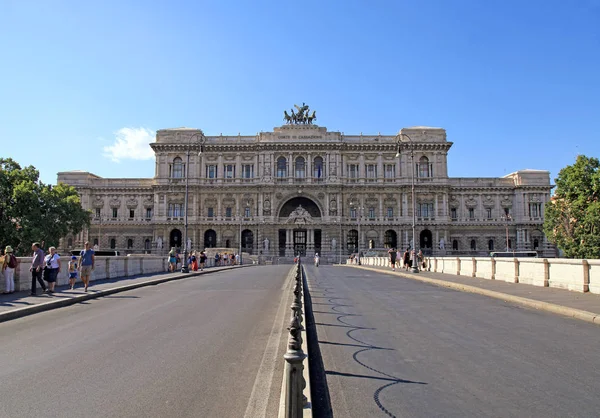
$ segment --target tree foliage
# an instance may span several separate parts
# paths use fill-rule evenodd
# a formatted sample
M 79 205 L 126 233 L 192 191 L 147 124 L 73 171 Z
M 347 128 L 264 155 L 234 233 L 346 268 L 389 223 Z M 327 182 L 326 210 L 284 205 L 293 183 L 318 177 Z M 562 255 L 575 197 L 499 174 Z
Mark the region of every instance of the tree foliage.
M 600 161 L 596 158 L 589 158 L 580 154 L 574 164 L 563 168 L 556 179 L 556 189 L 552 200 L 546 207 L 545 212 L 544 231 L 549 240 L 562 250 L 567 257 L 582 258 L 600 258 Z
M 60 184 L 53 186 L 42 183 L 39 179 L 39 171 L 32 166 L 22 168 L 18 163 L 11 159 L 0 158 L 0 246 L 11 245 L 22 255 L 26 253 L 33 242 L 45 240 L 47 246 L 58 246 L 59 239 L 70 233 L 77 234 L 90 224 L 90 213 L 82 208 L 79 196 L 75 189 L 71 186 Z

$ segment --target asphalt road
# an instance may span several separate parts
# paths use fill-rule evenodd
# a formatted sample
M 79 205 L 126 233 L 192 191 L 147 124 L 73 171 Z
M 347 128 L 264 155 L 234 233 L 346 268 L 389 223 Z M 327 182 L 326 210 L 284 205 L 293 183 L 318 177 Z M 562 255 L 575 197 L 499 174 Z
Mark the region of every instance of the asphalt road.
M 0 324 L 0 417 L 212 417 L 277 416 L 283 371 L 286 334 L 284 328 L 292 299 L 291 280 L 285 280 L 292 266 L 271 266 L 225 271 L 126 292 Z
M 522 308 L 478 295 L 454 291 L 394 276 L 345 267 L 306 265 L 314 315 L 333 415 L 338 417 L 600 417 L 600 329 L 597 325 Z M 332 416 L 322 409 L 315 416 Z

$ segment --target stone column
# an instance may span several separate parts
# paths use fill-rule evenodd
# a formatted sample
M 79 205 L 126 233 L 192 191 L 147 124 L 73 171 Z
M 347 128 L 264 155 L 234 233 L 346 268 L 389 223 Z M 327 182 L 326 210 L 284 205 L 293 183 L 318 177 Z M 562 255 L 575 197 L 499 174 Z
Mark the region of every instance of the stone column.
M 306 158 L 305 170 L 305 174 L 308 182 L 312 182 L 313 177 L 312 168 L 312 155 L 309 153 Z
M 381 182 L 385 181 L 383 179 L 384 172 L 383 167 L 383 160 L 382 153 L 378 153 L 377 160 L 377 171 L 378 169 L 377 178 L 377 182 Z
M 223 157 L 222 153 L 219 153 L 218 155 L 217 168 L 217 182 L 223 182 L 224 174 Z
M 236 157 L 235 161 L 236 163 L 235 170 L 236 170 L 234 178 L 236 179 L 234 181 L 237 183 L 241 182 L 242 172 L 241 161 L 241 157 L 240 153 L 236 153 Z

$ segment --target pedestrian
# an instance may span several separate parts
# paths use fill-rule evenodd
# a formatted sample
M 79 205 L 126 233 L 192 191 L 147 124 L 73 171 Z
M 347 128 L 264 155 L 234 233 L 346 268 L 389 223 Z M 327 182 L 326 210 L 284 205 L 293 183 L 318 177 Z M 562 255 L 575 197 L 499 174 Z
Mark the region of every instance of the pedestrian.
M 199 259 L 200 263 L 200 271 L 203 271 L 207 259 L 206 255 L 204 251 L 201 251 Z
M 52 246 L 49 249 L 49 254 L 46 255 L 44 261 L 44 271 L 43 275 L 44 279 L 48 284 L 48 293 L 50 294 L 54 293 L 58 274 L 60 273 L 61 267 L 60 256 L 56 252 L 56 248 Z
M 235 254 L 235 264 L 238 265 L 240 264 L 240 256 L 239 254 Z
M 90 248 L 90 244 L 86 241 L 84 245 L 84 250 L 80 254 L 79 264 L 79 268 L 81 279 L 84 284 L 84 291 L 87 293 L 91 274 L 94 269 L 95 265 L 95 257 L 94 250 Z
M 32 276 L 31 293 L 32 296 L 36 296 L 36 281 L 39 283 L 45 293 L 47 289 L 42 277 L 42 273 L 44 260 L 44 252 L 42 251 L 38 242 L 32 243 L 32 250 L 33 252 L 31 265 L 30 270 Z
M 4 253 L 4 258 L 2 264 L 2 271 L 4 275 L 6 284 L 4 294 L 9 294 L 14 293 L 15 289 L 14 284 L 14 272 L 18 264 L 18 260 L 14 254 L 12 246 L 6 246 Z
M 417 255 L 414 249 L 411 249 L 410 254 L 410 268 L 418 268 L 417 260 L 416 259 Z
M 77 257 L 73 255 L 70 260 L 68 264 L 69 278 L 70 290 L 74 290 L 75 283 L 77 278 Z
M 390 260 L 390 264 L 392 268 L 393 271 L 395 271 L 396 259 L 396 250 L 397 249 L 393 248 L 388 251 Z
M 177 258 L 178 256 L 175 247 L 172 247 L 168 255 L 169 271 L 173 273 L 176 269 L 177 265 Z
M 316 251 L 314 258 L 314 262 L 316 267 L 319 267 L 320 261 L 319 253 L 317 252 Z
M 424 256 L 422 250 L 419 250 L 417 257 L 417 266 L 420 270 L 421 269 L 425 267 L 424 262 Z
M 215 266 L 219 266 L 220 257 L 218 253 L 215 253 L 214 259 L 215 261 Z
M 409 269 L 410 265 L 410 255 L 408 247 L 407 249 L 404 253 L 403 258 L 404 269 L 407 270 Z
M 396 260 L 396 266 L 399 270 L 401 268 L 402 254 L 402 253 L 399 248 L 397 251 Z
M 190 258 L 191 262 L 191 266 L 193 271 L 198 271 L 198 262 L 196 254 L 196 251 L 193 251 Z

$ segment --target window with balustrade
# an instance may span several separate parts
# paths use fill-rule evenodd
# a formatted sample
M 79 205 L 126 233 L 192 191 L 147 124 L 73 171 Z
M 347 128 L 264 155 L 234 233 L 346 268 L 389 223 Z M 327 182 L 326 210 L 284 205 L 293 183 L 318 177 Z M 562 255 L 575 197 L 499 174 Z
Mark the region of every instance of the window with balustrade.
M 322 180 L 325 175 L 325 170 L 323 157 L 318 156 L 314 158 L 313 163 L 313 174 L 314 178 L 318 181 Z
M 252 164 L 244 164 L 246 165 L 242 165 L 242 178 L 246 179 L 250 179 L 254 178 L 254 165 Z
M 434 207 L 433 203 L 421 203 L 417 204 L 417 216 L 423 218 L 433 218 L 434 216 Z
M 535 218 L 537 218 L 541 216 L 541 203 L 530 203 L 529 206 L 529 211 L 530 217 Z
M 212 207 L 208 207 L 207 210 L 207 217 L 209 218 L 213 218 L 214 216 L 214 208 Z
M 356 218 L 357 216 L 357 212 L 356 208 L 351 208 L 350 211 L 350 217 L 352 218 Z
M 451 208 L 450 212 L 451 214 L 451 218 L 452 220 L 456 220 L 457 218 L 457 209 L 455 208 Z
M 226 207 L 225 215 L 227 218 L 231 218 L 232 216 L 232 208 L 230 207 Z
M 277 159 L 277 169 L 276 174 L 277 178 L 282 179 L 287 177 L 287 161 L 285 157 L 282 156 Z
M 233 164 L 226 164 L 224 168 L 224 171 L 225 179 L 230 180 L 234 179 L 235 177 L 235 165 Z
M 417 169 L 418 177 L 421 178 L 427 178 L 432 177 L 432 165 L 429 161 L 429 160 L 426 156 L 422 156 L 419 160 L 418 164 L 417 165 Z
M 295 161 L 295 177 L 298 179 L 304 179 L 305 177 L 305 169 L 306 163 L 304 158 L 302 157 L 297 157 Z
M 347 177 L 348 177 L 350 181 L 356 181 L 357 178 L 358 180 L 359 174 L 359 165 L 357 164 L 348 164 L 347 167 Z
M 395 179 L 396 175 L 396 168 L 395 164 L 386 164 L 384 167 L 384 178 L 389 180 L 390 179 Z
M 250 207 L 246 207 L 244 212 L 244 216 L 247 218 L 249 218 L 251 215 L 251 211 Z
M 184 165 L 182 159 L 178 157 L 177 157 L 173 160 L 172 167 L 172 173 L 171 177 L 174 178 L 183 178 L 184 172 Z
M 146 208 L 146 218 L 149 219 L 152 217 L 152 208 Z
M 370 219 L 375 219 L 375 208 L 373 207 L 369 207 L 368 210 L 368 215 Z
M 393 208 L 391 207 L 387 207 L 387 217 L 389 218 L 393 218 L 394 214 L 393 213 Z
M 367 181 L 372 182 L 374 182 L 377 178 L 377 165 L 375 164 L 366 164 L 365 166 L 365 170 Z
M 171 203 L 168 205 L 167 216 L 173 218 L 179 217 L 183 217 L 184 215 L 184 204 L 180 203 Z
M 217 177 L 217 166 L 213 164 L 211 164 L 206 166 L 206 178 L 211 179 L 216 179 Z

